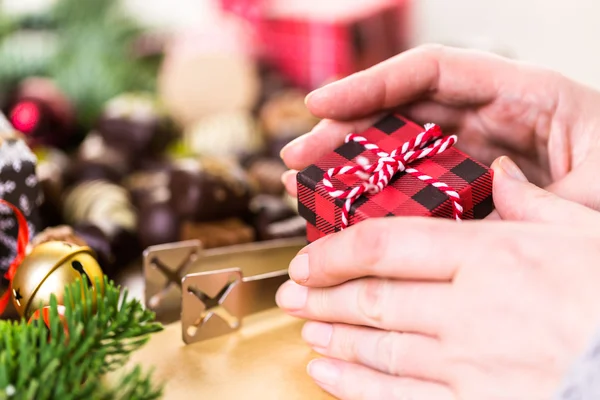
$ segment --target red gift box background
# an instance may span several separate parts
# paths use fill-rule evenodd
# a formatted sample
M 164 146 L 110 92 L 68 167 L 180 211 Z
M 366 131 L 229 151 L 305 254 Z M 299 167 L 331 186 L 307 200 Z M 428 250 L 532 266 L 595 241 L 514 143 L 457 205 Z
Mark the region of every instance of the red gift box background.
M 309 243 L 341 229 L 341 210 L 345 200 L 332 198 L 322 183 L 323 175 L 329 168 L 364 163 L 371 164 L 377 162 L 377 156 L 356 142 L 348 142 L 298 174 L 298 196 L 299 214 L 307 220 L 307 238 Z M 369 218 L 397 216 L 430 216 L 446 218 L 453 218 L 452 205 L 448 196 L 438 189 L 409 174 L 403 172 L 395 175 L 381 192 L 373 195 L 364 194 L 355 201 L 351 208 L 349 223 L 352 225 Z M 410 163 L 411 167 L 448 185 L 459 193 L 464 210 L 463 219 L 482 219 L 493 210 L 492 191 L 492 170 L 453 147 L 444 152 L 431 158 L 426 158 Z M 422 132 L 423 128 L 398 115 L 392 115 L 383 119 L 360 135 L 389 153 Z M 335 188 L 341 190 L 354 186 L 360 181 L 354 176 L 343 175 L 332 179 Z
M 335 80 L 374 65 L 408 48 L 408 23 L 409 0 L 373 0 L 323 1 L 281 0 L 277 1 L 243 0 L 220 0 L 223 10 L 234 13 L 245 19 L 253 26 L 259 51 L 264 59 L 276 68 L 294 84 L 309 90 L 316 88 L 329 81 Z

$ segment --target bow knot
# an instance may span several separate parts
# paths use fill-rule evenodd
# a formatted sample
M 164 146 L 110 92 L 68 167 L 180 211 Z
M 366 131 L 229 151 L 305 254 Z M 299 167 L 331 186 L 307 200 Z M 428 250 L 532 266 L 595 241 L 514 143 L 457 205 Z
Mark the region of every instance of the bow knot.
M 444 183 L 424 174 L 413 168 L 408 168 L 411 163 L 420 159 L 432 157 L 445 151 L 456 143 L 457 139 L 455 135 L 444 137 L 440 128 L 433 124 L 427 124 L 424 131 L 398 148 L 389 153 L 385 152 L 375 144 L 370 142 L 365 138 L 352 133 L 346 136 L 345 143 L 352 141 L 360 144 L 378 157 L 377 162 L 373 164 L 360 164 L 353 166 L 348 166 L 332 168 L 327 171 L 323 179 L 323 186 L 333 198 L 345 199 L 341 217 L 342 221 L 341 230 L 349 225 L 349 215 L 352 204 L 363 194 L 376 194 L 382 191 L 396 174 L 402 172 L 407 172 L 428 184 L 432 185 L 447 194 L 452 199 L 454 219 L 461 220 L 463 210 L 460 198 L 457 192 Z M 332 179 L 339 175 L 356 175 L 360 180 L 358 184 L 346 190 L 337 190 L 332 183 Z

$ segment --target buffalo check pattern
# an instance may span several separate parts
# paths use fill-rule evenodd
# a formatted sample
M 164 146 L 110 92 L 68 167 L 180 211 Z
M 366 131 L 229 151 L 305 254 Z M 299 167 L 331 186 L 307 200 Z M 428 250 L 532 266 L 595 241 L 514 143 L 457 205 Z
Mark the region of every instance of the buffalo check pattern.
M 298 207 L 300 215 L 307 221 L 307 241 L 312 242 L 322 237 L 340 230 L 341 211 L 344 200 L 332 198 L 322 185 L 323 176 L 328 169 L 342 165 L 353 165 L 357 163 L 375 163 L 378 157 L 355 142 L 348 142 L 298 174 Z M 452 206 L 448 196 L 436 188 L 423 182 L 412 175 L 403 172 L 397 174 L 381 192 L 374 195 L 365 194 L 355 201 L 350 212 L 350 226 L 366 219 L 395 216 L 425 216 L 445 218 L 452 218 Z M 411 163 L 410 167 L 447 184 L 458 192 L 462 200 L 464 209 L 463 219 L 481 219 L 489 215 L 494 208 L 492 197 L 492 185 L 493 173 L 491 169 L 467 156 L 453 147 L 440 154 Z M 423 131 L 422 127 L 399 115 L 389 115 L 365 131 L 359 134 L 389 153 Z M 337 189 L 343 190 L 359 183 L 356 176 L 343 175 L 333 178 L 332 182 Z

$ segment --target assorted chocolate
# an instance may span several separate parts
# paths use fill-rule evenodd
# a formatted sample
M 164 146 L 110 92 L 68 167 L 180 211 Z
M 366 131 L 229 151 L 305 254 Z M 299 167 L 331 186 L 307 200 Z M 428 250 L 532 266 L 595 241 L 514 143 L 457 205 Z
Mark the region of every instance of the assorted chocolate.
M 214 114 L 210 116 L 200 118 L 199 120 L 184 131 L 183 143 L 188 151 L 194 154 L 199 155 L 225 157 L 236 156 L 245 152 L 251 151 L 255 152 L 260 150 L 263 146 L 264 140 L 263 134 L 260 129 L 259 125 L 253 116 L 248 112 L 235 112 L 231 112 Z
M 126 93 L 108 102 L 100 119 L 97 129 L 107 147 L 113 149 L 122 154 L 134 165 L 141 159 L 161 155 L 168 144 L 177 137 L 177 132 L 174 124 L 153 95 L 142 93 Z
M 210 222 L 201 222 L 185 221 L 181 226 L 179 234 L 179 240 L 200 240 L 202 244 L 203 248 L 212 248 L 252 242 L 256 240 L 256 236 L 253 227 L 236 218 L 225 219 L 225 220 Z
M 66 225 L 61 225 L 59 226 L 47 228 L 35 236 L 29 243 L 29 247 L 32 248 L 43 243 L 55 241 L 61 241 L 73 244 L 79 246 L 88 246 L 87 242 L 76 233 L 74 229 L 70 226 Z
M 178 217 L 182 219 L 196 221 L 212 221 L 242 215 L 246 212 L 252 194 L 248 179 L 244 171 L 239 166 L 232 162 L 226 162 L 221 160 L 204 158 L 187 158 L 177 160 L 170 173 L 169 185 L 170 195 L 169 203 Z
M 37 177 L 43 198 L 42 209 L 44 230 L 33 237 L 32 244 L 60 240 L 92 248 L 103 270 L 109 275 L 141 256 L 144 249 L 150 246 L 187 240 L 200 240 L 204 249 L 305 235 L 305 225 L 286 193 L 280 177 L 286 168 L 279 156 L 279 149 L 288 142 L 310 130 L 317 121 L 305 110 L 303 94 L 287 86 L 276 76 L 263 71 L 263 91 L 255 110 L 222 112 L 200 117 L 185 129 L 177 127 L 152 95 L 138 93 L 124 94 L 108 102 L 95 129 L 70 153 L 56 148 L 37 147 Z

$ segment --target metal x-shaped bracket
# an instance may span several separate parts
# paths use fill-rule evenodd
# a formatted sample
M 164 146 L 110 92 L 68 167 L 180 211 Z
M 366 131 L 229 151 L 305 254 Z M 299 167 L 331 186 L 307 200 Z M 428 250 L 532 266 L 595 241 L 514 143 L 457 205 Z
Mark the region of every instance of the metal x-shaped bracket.
M 182 319 L 182 336 L 185 343 L 190 343 L 225 334 L 237 329 L 240 325 L 243 315 L 239 307 L 240 293 L 239 289 L 243 278 L 239 269 L 232 269 L 216 272 L 209 272 L 189 275 L 183 279 Z
M 287 269 L 271 272 L 256 276 L 244 277 L 240 268 L 228 269 L 187 275 L 183 280 L 182 288 L 183 292 L 182 305 L 182 336 L 185 343 L 191 343 L 212 338 L 233 332 L 241 327 L 243 318 L 251 314 L 275 307 L 275 294 L 280 285 L 288 279 Z
M 156 312 L 158 318 L 164 322 L 168 322 L 165 315 L 174 315 L 179 314 L 176 312 L 170 313 L 168 309 L 179 307 L 180 301 L 182 280 L 189 269 L 199 257 L 201 250 L 201 243 L 194 240 L 165 245 L 151 247 L 144 252 L 144 261 L 146 284 L 146 307 Z M 167 313 L 161 313 L 162 309 L 166 309 Z
M 261 309 L 275 307 L 274 299 L 277 287 L 287 279 L 287 268 L 291 260 L 305 244 L 305 238 L 293 238 L 208 249 L 202 249 L 200 241 L 179 242 L 149 247 L 144 253 L 145 297 L 145 306 L 155 312 L 157 320 L 165 324 L 172 323 L 188 315 L 191 320 L 182 323 L 187 327 L 192 325 L 197 328 L 190 328 L 188 339 L 211 337 L 216 334 L 211 326 L 219 325 L 223 321 L 222 331 L 237 329 L 243 316 Z M 194 329 L 202 328 L 202 334 L 195 334 Z

